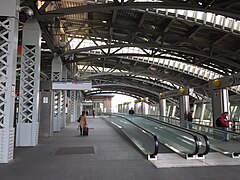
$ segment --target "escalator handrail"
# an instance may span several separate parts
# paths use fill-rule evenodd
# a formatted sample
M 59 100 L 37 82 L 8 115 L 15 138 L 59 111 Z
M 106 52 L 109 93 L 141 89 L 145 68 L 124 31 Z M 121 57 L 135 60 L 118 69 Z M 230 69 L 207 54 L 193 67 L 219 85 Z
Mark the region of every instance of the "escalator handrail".
M 154 148 L 155 148 L 153 153 L 149 155 L 151 156 L 149 157 L 153 157 L 157 155 L 158 154 L 159 146 L 159 142 L 157 136 L 153 133 L 144 128 L 133 122 L 128 119 L 122 115 L 111 114 L 114 116 L 120 117 L 126 120 L 132 124 L 136 126 L 142 130 L 146 132 L 148 133 L 146 134 L 153 136 L 154 142 Z
M 200 156 L 208 154 L 210 150 L 210 144 L 209 139 L 206 135 L 196 131 L 190 129 L 186 129 L 186 128 L 175 125 L 161 121 L 159 121 L 152 117 L 142 116 L 145 117 L 146 117 L 150 119 L 154 120 L 154 122 L 161 123 L 172 126 L 178 129 L 182 129 L 182 130 L 194 133 L 199 135 L 203 137 L 205 141 L 205 145 L 206 147 L 204 152 L 202 153 L 198 153 L 199 156 L 200 154 Z M 160 117 L 167 117 L 165 116 L 157 116 Z
M 181 129 L 178 128 L 180 127 L 172 127 L 171 125 L 167 124 L 165 125 L 169 127 L 175 129 L 179 131 L 181 131 L 192 136 L 195 142 L 195 151 L 192 153 L 187 154 L 191 156 L 198 154 L 199 150 L 199 144 L 200 144 L 199 140 L 196 135 L 193 134 L 189 132 L 185 131 Z M 133 116 L 135 116 L 143 118 L 144 118 L 146 117 L 135 115 Z M 162 124 L 164 125 L 166 124 Z

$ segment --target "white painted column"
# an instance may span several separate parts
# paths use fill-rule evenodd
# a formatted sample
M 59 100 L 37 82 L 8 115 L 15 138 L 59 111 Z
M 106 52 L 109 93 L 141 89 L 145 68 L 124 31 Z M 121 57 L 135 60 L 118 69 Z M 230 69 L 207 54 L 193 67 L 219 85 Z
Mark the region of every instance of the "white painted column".
M 81 113 L 81 95 L 80 91 L 76 91 L 76 105 L 77 103 L 76 108 L 76 113 L 77 111 L 75 119 L 77 120 Z
M 67 90 L 63 90 L 62 94 L 63 102 L 63 111 L 62 118 L 63 116 L 62 121 L 61 128 L 65 128 L 66 126 L 66 112 L 67 96 Z M 62 71 L 62 79 L 65 81 L 67 81 L 67 69 L 65 65 L 64 64 Z
M 229 117 L 231 117 L 230 114 L 230 105 L 229 98 L 228 89 L 217 89 L 212 91 L 212 102 L 213 118 L 214 122 L 216 122 L 215 121 L 223 112 L 227 112 L 229 113 Z M 216 124 L 215 123 L 213 124 L 215 128 L 216 126 Z
M 16 85 L 16 70 L 18 35 L 18 13 L 17 9 L 19 6 L 19 0 L 12 0 L 4 1 L 6 0 L 1 0 L 0 13 L 0 64 L 1 69 L 0 70 L 1 77 L 0 80 L 0 125 L 0 163 L 7 163 L 13 159 L 14 147 L 14 129 L 13 125 L 14 117 L 15 89 Z
M 159 103 L 160 115 L 161 116 L 166 116 L 167 115 L 166 112 L 166 99 L 160 99 Z
M 23 28 L 22 52 L 21 61 L 20 85 L 19 108 L 18 120 L 17 127 L 16 142 L 16 146 L 35 146 L 38 144 L 39 126 L 39 100 L 40 78 L 40 69 L 41 47 L 41 30 L 39 24 L 36 19 L 28 19 L 26 23 Z
M 70 93 L 71 105 L 70 107 L 72 109 L 70 110 L 71 114 L 71 122 L 76 122 L 77 118 L 77 106 L 76 97 L 77 99 L 76 91 L 72 91 L 71 89 Z
M 187 127 L 187 115 L 190 110 L 189 97 L 189 95 L 182 95 L 184 96 L 180 96 L 179 102 L 180 110 L 180 123 L 182 127 Z
M 144 115 L 146 114 L 146 106 L 145 102 L 141 101 L 140 103 L 141 109 L 141 114 Z
M 63 108 L 62 94 L 62 90 L 57 90 L 55 91 L 54 102 L 54 109 L 53 114 L 54 112 L 53 119 L 53 131 L 56 132 L 60 131 L 61 130 L 63 115 Z M 61 81 L 62 79 L 62 61 L 59 55 L 55 54 L 53 59 L 52 62 L 52 81 Z

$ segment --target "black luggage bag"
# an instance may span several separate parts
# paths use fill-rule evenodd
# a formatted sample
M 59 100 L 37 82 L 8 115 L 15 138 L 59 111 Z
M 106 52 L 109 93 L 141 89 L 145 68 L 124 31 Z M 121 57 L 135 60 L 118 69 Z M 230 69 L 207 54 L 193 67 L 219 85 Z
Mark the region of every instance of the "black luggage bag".
M 83 130 L 83 136 L 88 136 L 89 127 L 88 129 L 88 127 L 84 127 Z

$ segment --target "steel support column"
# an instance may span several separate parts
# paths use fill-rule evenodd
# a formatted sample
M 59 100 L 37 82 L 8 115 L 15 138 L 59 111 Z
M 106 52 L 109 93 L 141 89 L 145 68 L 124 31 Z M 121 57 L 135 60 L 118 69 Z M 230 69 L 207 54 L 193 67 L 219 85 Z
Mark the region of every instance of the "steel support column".
M 161 116 L 166 116 L 167 115 L 166 112 L 166 99 L 160 99 L 159 103 L 160 115 Z
M 229 112 L 229 117 L 231 117 L 230 114 L 230 105 L 229 100 L 228 89 L 214 89 L 212 93 L 212 102 L 213 118 L 213 126 L 216 127 L 215 120 L 224 112 Z
M 182 95 L 184 96 L 180 96 L 179 100 L 180 114 L 180 123 L 182 127 L 187 127 L 187 114 L 190 110 L 189 97 L 189 95 Z
M 160 110 L 158 109 L 160 109 L 159 105 L 157 106 L 156 107 L 156 114 L 154 115 L 160 115 Z M 165 112 L 165 114 L 166 114 L 166 113 Z
M 122 109 L 123 113 L 127 112 L 126 111 L 126 106 L 123 102 Z
M 76 115 L 75 119 L 79 119 L 78 118 L 80 115 L 81 114 L 80 109 L 80 96 L 79 91 L 76 91 Z
M 141 104 L 140 103 L 141 110 L 141 114 L 144 115 L 146 114 L 146 106 L 145 102 L 140 102 Z
M 40 68 L 41 46 L 41 30 L 39 24 L 36 19 L 27 20 L 27 21 L 23 29 L 22 52 L 21 61 L 20 86 L 19 109 L 17 128 L 16 146 L 35 146 L 38 144 L 39 126 L 39 100 L 40 78 Z
M 19 5 L 19 0 L 11 0 L 5 1 L 1 0 L 0 13 L 0 74 L 0 163 L 7 163 L 13 159 L 14 141 L 14 129 L 13 125 L 14 115 L 15 92 L 16 74 L 17 49 L 18 31 L 18 13 L 17 8 Z
M 139 113 L 138 110 L 137 102 L 134 102 L 134 109 L 136 113 Z
M 72 91 L 71 89 L 70 93 L 71 107 L 70 105 L 71 111 L 70 109 L 71 115 L 71 122 L 76 122 L 77 118 L 77 101 L 76 100 L 77 96 L 77 92 L 76 91 Z
M 128 113 L 130 109 L 129 106 L 130 103 L 127 103 L 126 106 L 127 106 L 126 109 L 126 113 Z
M 62 94 L 63 104 L 63 116 L 61 128 L 65 128 L 66 126 L 66 111 L 67 97 L 67 90 L 63 90 Z M 62 73 L 62 77 L 64 81 L 67 81 L 67 69 L 65 65 L 63 67 Z
M 81 109 L 80 96 L 80 91 L 76 91 L 76 118 L 74 119 L 78 119 L 78 117 L 79 117 L 81 113 Z
M 199 123 L 200 125 L 203 121 L 206 107 L 206 103 L 202 103 L 201 114 L 200 113 Z M 208 125 L 210 125 L 209 123 Z
M 54 102 L 54 107 L 53 124 L 53 131 L 55 131 L 56 132 L 61 130 L 61 128 L 63 120 L 63 103 L 62 90 L 57 90 L 55 91 Z M 55 54 L 53 59 L 52 62 L 52 78 L 51 76 L 52 81 L 61 81 L 62 79 L 62 61 L 59 55 Z
M 172 111 L 170 117 L 176 117 L 176 113 L 177 107 L 174 103 L 170 108 L 169 110 L 171 110 L 172 107 Z

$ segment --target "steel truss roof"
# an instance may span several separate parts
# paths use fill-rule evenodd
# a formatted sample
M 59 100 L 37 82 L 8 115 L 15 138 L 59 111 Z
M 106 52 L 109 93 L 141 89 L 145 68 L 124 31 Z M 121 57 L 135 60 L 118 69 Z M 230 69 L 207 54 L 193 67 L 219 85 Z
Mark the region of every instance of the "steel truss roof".
M 222 0 L 186 0 L 182 1 L 178 0 L 170 0 L 147 2 L 140 2 L 132 0 L 120 2 L 116 0 L 107 2 L 98 0 L 96 1 L 80 1 L 76 0 L 46 1 L 41 7 L 37 7 L 34 1 L 27 1 L 23 1 L 21 5 L 27 5 L 34 9 L 35 14 L 40 23 L 43 33 L 43 37 L 44 41 L 42 46 L 45 50 L 42 54 L 42 71 L 46 74 L 50 76 L 51 70 L 51 62 L 53 53 L 59 53 L 67 67 L 72 71 L 74 66 L 82 66 L 95 68 L 94 74 L 100 74 L 98 71 L 99 67 L 106 68 L 110 68 L 109 72 L 117 70 L 125 74 L 123 79 L 110 75 L 97 76 L 95 79 L 90 76 L 84 76 L 94 81 L 105 81 L 112 86 L 97 85 L 100 89 L 111 90 L 115 84 L 115 90 L 132 91 L 132 94 L 141 95 L 136 88 L 126 88 L 126 84 L 132 84 L 133 79 L 132 75 L 147 76 L 152 83 L 158 83 L 162 80 L 169 81 L 174 85 L 168 89 L 189 85 L 195 88 L 197 95 L 202 94 L 201 97 L 205 97 L 210 95 L 207 85 L 208 79 L 189 73 L 184 72 L 179 69 L 143 61 L 149 57 L 163 59 L 163 58 L 199 67 L 208 71 L 219 75 L 219 77 L 229 75 L 240 71 L 240 38 L 237 26 L 240 18 L 240 4 L 238 0 L 232 0 L 228 1 Z M 187 14 L 179 15 L 179 11 L 170 12 L 166 9 L 176 9 L 202 11 L 208 13 L 213 13 L 215 18 L 219 15 L 222 15 L 222 21 L 227 21 L 231 19 L 232 25 L 230 28 L 224 23 L 216 24 L 216 20 L 208 23 L 206 17 L 202 19 L 193 18 L 189 18 Z M 137 47 L 146 53 L 139 54 L 131 53 L 119 53 L 123 48 Z M 147 91 L 150 89 L 155 92 L 160 91 L 162 87 L 153 88 L 148 84 L 140 87 Z M 86 46 L 83 48 L 79 48 L 85 39 L 87 39 L 93 42 L 95 46 Z M 55 44 L 53 36 L 65 41 L 64 45 Z M 71 43 L 77 38 L 81 40 L 77 46 L 71 49 Z M 114 48 L 118 48 L 114 53 L 110 50 Z M 60 28 L 62 31 L 53 31 Z M 238 89 L 233 91 L 238 94 Z M 143 60 L 136 58 L 141 56 Z M 104 42 L 99 45 L 99 41 Z M 101 51 L 97 55 L 96 51 Z

